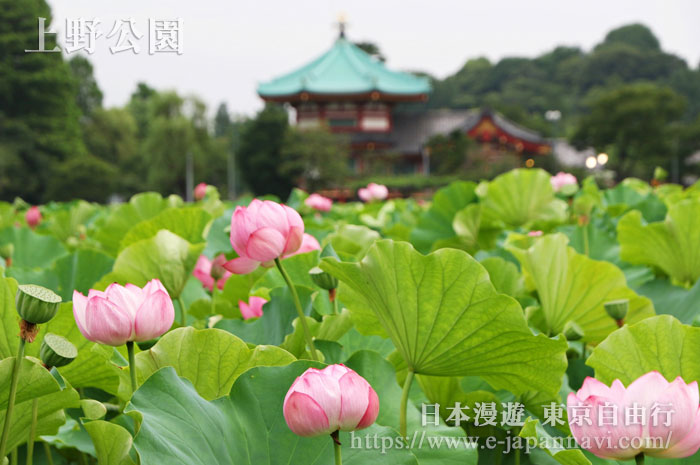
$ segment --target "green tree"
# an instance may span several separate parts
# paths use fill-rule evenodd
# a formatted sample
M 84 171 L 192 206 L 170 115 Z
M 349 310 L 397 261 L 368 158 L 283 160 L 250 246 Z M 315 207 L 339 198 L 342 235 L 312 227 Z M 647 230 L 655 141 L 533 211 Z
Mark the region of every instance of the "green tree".
M 434 136 L 427 142 L 426 147 L 429 151 L 430 155 L 430 166 L 431 174 L 441 175 L 454 174 L 464 168 L 469 150 L 472 146 L 472 141 L 463 131 L 455 130 L 448 134 Z
M 374 57 L 381 62 L 386 62 L 386 57 L 382 53 L 378 45 L 375 43 L 367 41 L 360 42 L 356 42 L 355 45 L 359 48 L 364 51 L 371 56 Z
M 81 110 L 84 116 L 91 117 L 96 110 L 102 107 L 103 94 L 98 85 L 93 73 L 93 67 L 89 60 L 80 55 L 77 55 L 68 62 L 77 87 L 76 103 Z
M 236 157 L 240 144 L 241 129 L 243 124 L 241 120 L 233 120 L 231 116 L 226 103 L 221 103 L 217 109 L 214 120 L 214 135 L 223 153 L 226 157 L 226 182 L 230 198 L 235 198 L 237 194 L 240 181 L 239 168 Z M 221 174 L 221 169 L 216 172 Z
M 289 127 L 285 135 L 284 142 L 281 152 L 282 160 L 278 170 L 279 174 L 292 180 L 300 187 L 312 192 L 324 188 L 338 186 L 348 174 L 349 141 L 340 135 L 333 134 L 325 127 L 314 129 L 299 129 L 295 127 Z
M 79 122 L 80 110 L 76 103 L 76 87 L 69 67 L 60 53 L 26 53 L 25 50 L 38 49 L 38 17 L 47 18 L 46 27 L 51 23 L 51 12 L 45 0 L 0 0 L 0 106 L 0 197 L 7 200 L 19 195 L 31 202 L 36 203 L 47 199 L 46 190 L 56 165 L 71 156 L 85 153 Z M 55 35 L 46 34 L 46 49 L 51 50 L 55 45 Z
M 635 48 L 639 50 L 648 51 L 660 51 L 660 42 L 648 27 L 639 23 L 635 23 L 617 28 L 609 32 L 602 43 L 595 48 L 600 49 L 612 44 L 624 44 Z
M 146 136 L 148 130 L 149 116 L 149 102 L 151 98 L 157 94 L 156 90 L 142 82 L 137 83 L 137 88 L 132 94 L 130 100 L 127 106 L 137 124 L 139 138 L 142 139 Z
M 632 175 L 650 177 L 651 170 L 658 165 L 668 167 L 673 151 L 673 123 L 679 120 L 684 111 L 685 99 L 669 88 L 650 83 L 637 83 L 594 94 L 591 98 L 589 113 L 582 118 L 572 138 L 572 142 L 579 147 L 592 146 L 597 150 L 611 152 L 610 165 L 617 171 L 620 178 Z
M 278 105 L 269 104 L 253 118 L 247 121 L 242 128 L 240 146 L 237 157 L 242 176 L 255 195 L 274 194 L 286 199 L 293 186 L 293 181 L 287 176 L 279 174 L 278 168 L 282 160 L 282 149 L 284 137 L 288 127 L 288 116 L 285 110 Z
M 92 155 L 83 154 L 74 156 L 57 165 L 47 187 L 47 198 L 58 201 L 67 201 L 75 199 L 81 199 L 98 202 L 105 202 L 114 191 L 119 173 L 115 166 Z
M 113 186 L 117 192 L 127 197 L 137 192 L 143 188 L 142 183 L 143 162 L 139 154 L 139 143 L 136 123 L 132 115 L 128 110 L 122 108 L 100 109 L 94 111 L 91 118 L 84 125 L 84 138 L 87 149 L 93 155 L 99 159 L 114 166 L 120 172 L 118 182 Z

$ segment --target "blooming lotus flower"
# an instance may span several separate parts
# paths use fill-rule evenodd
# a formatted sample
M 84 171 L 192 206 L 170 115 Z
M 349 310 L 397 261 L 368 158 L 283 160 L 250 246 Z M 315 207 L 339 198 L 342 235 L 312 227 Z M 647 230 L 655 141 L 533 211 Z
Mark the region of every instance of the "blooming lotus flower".
M 528 236 L 533 237 L 539 237 L 543 235 L 543 231 L 539 230 L 536 230 L 528 232 Z
M 227 270 L 223 267 L 227 261 L 224 255 L 220 253 L 213 261 L 208 259 L 205 255 L 201 255 L 196 263 L 193 274 L 202 284 L 208 291 L 213 291 L 215 281 L 219 290 L 223 289 L 226 282 L 232 273 Z
M 550 177 L 550 182 L 555 192 L 559 192 L 564 186 L 571 185 L 577 185 L 577 180 L 575 176 L 569 173 L 559 172 L 555 176 Z
M 41 222 L 42 218 L 41 212 L 37 206 L 33 206 L 28 209 L 25 215 L 25 219 L 29 227 L 33 230 Z
M 366 188 L 360 188 L 358 191 L 358 195 L 361 200 L 365 202 L 370 202 L 374 200 L 383 200 L 387 198 L 388 194 L 388 189 L 385 185 L 381 185 L 374 183 L 369 183 Z
M 283 411 L 286 422 L 290 429 L 299 436 L 317 436 L 332 433 L 336 431 L 352 431 L 366 428 L 373 424 L 377 417 L 379 409 L 379 402 L 377 394 L 367 381 L 354 371 L 337 363 L 321 370 L 310 368 L 294 381 L 284 400 Z
M 239 256 L 224 265 L 226 269 L 236 274 L 246 274 L 256 269 L 259 265 L 272 266 L 274 259 L 295 253 L 301 246 L 304 232 L 304 224 L 299 214 L 293 208 L 270 201 L 261 201 L 255 198 L 248 207 L 237 206 L 232 217 L 230 238 L 232 246 Z
M 244 319 L 245 320 L 255 317 L 261 317 L 263 314 L 263 307 L 268 301 L 264 298 L 255 296 L 251 296 L 248 303 L 243 301 L 239 301 L 239 308 Z
M 120 346 L 129 341 L 143 342 L 156 338 L 170 329 L 174 320 L 174 307 L 167 291 L 158 279 L 154 279 L 141 288 L 132 284 L 120 285 L 114 282 L 104 291 L 90 290 L 87 297 L 75 290 L 73 296 L 73 312 L 78 328 L 85 338 L 92 341 L 113 346 Z
M 207 184 L 202 182 L 197 185 L 194 189 L 194 196 L 195 200 L 199 201 L 205 198 L 206 194 Z
M 635 380 L 627 388 L 617 379 L 609 387 L 596 379 L 587 377 L 578 393 L 569 393 L 567 401 L 570 428 L 578 444 L 602 459 L 625 460 L 630 459 L 641 453 L 655 457 L 680 458 L 692 455 L 700 448 L 700 414 L 698 384 L 696 380 L 687 385 L 680 376 L 670 383 L 658 372 L 652 371 Z M 641 415 L 630 420 L 629 411 Z M 615 419 L 616 425 L 609 424 Z M 599 421 L 601 413 L 604 421 Z
M 321 195 L 316 193 L 313 193 L 308 197 L 304 201 L 305 205 L 316 210 L 326 212 L 330 210 L 332 206 L 333 202 L 330 198 Z

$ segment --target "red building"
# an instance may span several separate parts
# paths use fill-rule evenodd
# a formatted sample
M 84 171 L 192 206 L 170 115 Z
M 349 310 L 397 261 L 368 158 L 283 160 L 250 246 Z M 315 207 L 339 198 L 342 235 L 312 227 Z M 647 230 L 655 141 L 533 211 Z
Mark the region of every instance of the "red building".
M 551 144 L 534 132 L 519 126 L 500 115 L 486 110 L 399 110 L 396 104 L 410 102 L 424 102 L 428 100 L 431 89 L 428 79 L 404 72 L 390 70 L 380 61 L 347 40 L 341 23 L 341 32 L 331 49 L 302 67 L 258 86 L 258 93 L 264 101 L 289 104 L 296 111 L 296 123 L 301 128 L 327 125 L 333 132 L 346 133 L 350 136 L 353 160 L 357 171 L 362 173 L 368 160 L 390 156 L 396 172 L 421 172 L 426 164 L 425 144 L 432 136 L 462 130 L 475 140 L 526 156 L 549 154 Z

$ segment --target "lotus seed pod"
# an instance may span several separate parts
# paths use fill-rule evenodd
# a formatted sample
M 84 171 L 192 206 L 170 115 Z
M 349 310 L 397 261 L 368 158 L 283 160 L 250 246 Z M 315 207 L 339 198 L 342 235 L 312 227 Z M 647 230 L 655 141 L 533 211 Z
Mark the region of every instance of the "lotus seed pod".
M 0 257 L 6 260 L 12 258 L 14 251 L 14 244 L 10 243 L 8 243 L 0 246 Z
M 16 297 L 16 307 L 18 312 L 22 319 L 32 324 L 42 324 L 51 320 L 56 314 L 59 308 L 62 298 L 50 290 L 38 285 L 28 284 L 28 285 L 19 285 Z
M 619 300 L 611 301 L 604 304 L 604 308 L 610 317 L 617 321 L 622 321 L 626 316 L 628 311 L 629 305 L 629 299 L 621 299 Z
M 318 267 L 313 267 L 309 272 L 309 274 L 314 283 L 323 289 L 327 290 L 331 290 L 337 288 L 338 284 L 338 280 L 333 276 L 325 272 Z
M 45 366 L 50 367 L 62 367 L 72 362 L 77 357 L 78 353 L 77 349 L 72 343 L 62 336 L 51 333 L 47 333 L 42 342 L 40 350 L 40 357 Z
M 566 323 L 564 330 L 564 335 L 568 341 L 576 341 L 582 339 L 584 335 L 584 331 L 579 325 L 572 321 Z

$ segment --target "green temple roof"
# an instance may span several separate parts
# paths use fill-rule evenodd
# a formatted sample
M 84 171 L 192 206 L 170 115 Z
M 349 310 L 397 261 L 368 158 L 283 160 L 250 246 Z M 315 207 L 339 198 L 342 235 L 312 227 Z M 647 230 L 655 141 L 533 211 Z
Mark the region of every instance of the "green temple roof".
M 275 98 L 294 95 L 304 92 L 311 94 L 360 94 L 374 91 L 399 96 L 417 96 L 429 93 L 431 89 L 428 79 L 403 72 L 389 70 L 384 64 L 341 36 L 335 42 L 331 49 L 303 67 L 265 83 L 260 84 L 258 88 L 259 95 L 264 98 Z

